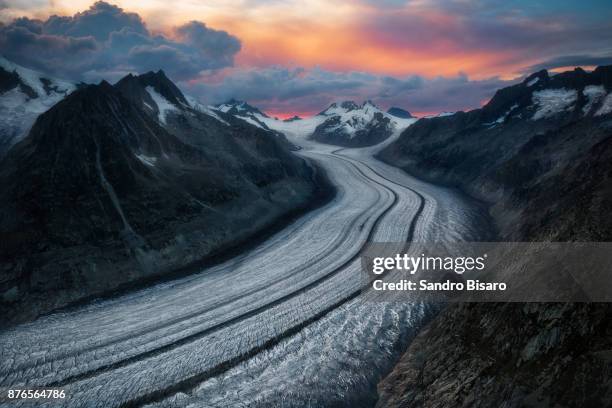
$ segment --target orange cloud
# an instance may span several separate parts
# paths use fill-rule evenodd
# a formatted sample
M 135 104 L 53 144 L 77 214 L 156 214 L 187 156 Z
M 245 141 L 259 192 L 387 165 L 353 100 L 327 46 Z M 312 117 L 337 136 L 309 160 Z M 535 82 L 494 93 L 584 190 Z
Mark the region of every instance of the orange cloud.
M 452 38 L 445 37 L 439 33 L 434 37 L 425 32 L 409 41 L 394 41 L 371 29 L 363 29 L 362 22 L 377 16 L 345 10 L 346 15 L 334 14 L 335 22 L 329 18 L 309 19 L 297 16 L 283 15 L 276 18 L 268 16 L 263 21 L 245 17 L 237 18 L 231 17 L 210 18 L 213 26 L 225 29 L 241 38 L 243 47 L 236 60 L 238 65 L 260 67 L 274 65 L 302 66 L 307 68 L 317 66 L 332 71 L 356 71 L 390 75 L 454 76 L 460 71 L 476 79 L 499 75 L 509 78 L 518 76 L 520 69 L 537 61 L 520 58 L 520 50 L 494 50 L 463 47 Z M 426 25 L 444 33 L 460 33 L 462 28 L 456 17 L 439 12 L 423 11 L 418 16 Z M 411 13 L 410 18 L 417 18 Z
M 475 79 L 498 75 L 505 78 L 516 77 L 523 67 L 533 64 L 538 60 L 526 60 L 520 49 L 480 49 L 478 44 L 467 46 L 461 41 L 462 34 L 469 26 L 464 17 L 433 7 L 426 1 L 411 2 L 409 6 L 389 9 L 366 2 L 352 1 L 330 3 L 323 0 L 275 2 L 212 0 L 205 2 L 175 2 L 171 4 L 161 0 L 108 0 L 128 11 L 138 12 L 153 31 L 162 32 L 167 36 L 172 34 L 172 27 L 193 20 L 204 21 L 209 27 L 225 30 L 241 39 L 243 46 L 236 60 L 237 65 L 260 67 L 275 65 L 312 67 L 316 66 L 335 71 L 357 71 L 398 76 L 416 74 L 430 77 L 455 75 L 460 71 Z M 55 0 L 49 8 L 31 10 L 30 14 L 52 13 L 71 14 L 88 8 L 93 0 Z M 416 24 L 417 28 L 408 34 L 392 32 L 403 27 L 410 28 Z M 386 20 L 391 21 L 387 31 Z

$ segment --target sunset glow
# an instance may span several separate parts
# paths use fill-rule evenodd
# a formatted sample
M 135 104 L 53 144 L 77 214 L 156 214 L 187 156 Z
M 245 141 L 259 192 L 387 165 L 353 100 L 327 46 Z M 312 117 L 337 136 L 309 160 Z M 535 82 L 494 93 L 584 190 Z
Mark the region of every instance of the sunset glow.
M 430 112 L 474 108 L 490 96 L 490 90 L 505 82 L 517 79 L 534 69 L 549 67 L 554 73 L 562 69 L 555 61 L 563 61 L 563 69 L 580 65 L 593 67 L 611 57 L 591 50 L 602 50 L 601 44 L 612 40 L 612 19 L 605 19 L 610 13 L 603 3 L 581 8 L 576 1 L 556 7 L 552 0 L 544 6 L 521 0 L 510 4 L 472 0 L 429 0 L 373 2 L 368 0 L 287 2 L 247 0 L 225 1 L 189 1 L 176 4 L 158 0 L 118 0 L 111 3 L 130 13 L 138 14 L 151 34 L 182 42 L 175 29 L 191 21 L 203 22 L 209 29 L 225 31 L 240 42 L 239 52 L 227 55 L 226 62 L 204 66 L 198 74 L 182 73 L 179 79 L 197 94 L 210 102 L 226 97 L 255 99 L 272 114 L 281 117 L 312 113 L 321 109 L 315 103 L 328 103 L 331 97 L 324 97 L 325 86 L 338 87 L 343 91 L 334 93 L 335 97 L 373 99 L 383 105 L 398 104 L 416 112 Z M 8 1 L 2 18 L 6 24 L 21 16 L 44 20 L 53 15 L 76 16 L 91 6 L 91 1 L 54 0 L 30 6 L 20 1 Z M 257 75 L 270 75 L 285 68 L 291 75 L 276 74 L 278 82 L 284 79 L 292 83 L 272 86 L 267 97 L 261 92 L 241 88 L 240 81 L 257 82 Z M 420 83 L 402 93 L 381 85 L 390 81 L 387 76 L 402 81 L 416 76 L 420 79 Z M 431 86 L 439 92 L 462 92 L 462 98 L 446 98 L 443 106 L 431 100 L 435 94 L 427 94 L 416 88 Z M 463 78 L 474 86 L 468 90 L 464 85 L 457 89 L 458 79 Z M 301 100 L 309 91 L 318 97 L 306 104 Z M 313 80 L 312 70 L 320 70 L 314 83 L 306 81 Z M 98 71 L 88 71 L 86 78 L 95 78 Z M 447 91 L 443 90 L 445 80 L 449 83 Z M 245 79 L 246 72 L 254 78 Z

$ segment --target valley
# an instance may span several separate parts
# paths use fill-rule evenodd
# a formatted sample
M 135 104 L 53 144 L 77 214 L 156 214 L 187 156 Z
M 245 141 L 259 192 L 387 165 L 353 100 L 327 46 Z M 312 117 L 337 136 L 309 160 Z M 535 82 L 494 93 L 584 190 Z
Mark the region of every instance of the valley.
M 305 140 L 299 133 L 286 133 L 290 141 L 301 146 L 299 153 L 324 169 L 337 191 L 336 197 L 328 204 L 305 215 L 253 249 L 233 259 L 190 276 L 72 310 L 43 317 L 0 334 L 4 360 L 0 369 L 3 387 L 60 387 L 66 390 L 68 407 L 96 400 L 99 407 L 151 404 L 183 406 L 195 401 L 206 406 L 224 406 L 232 397 L 251 406 L 275 404 L 284 392 L 292 393 L 296 405 L 333 400 L 350 391 L 354 403 L 372 404 L 376 397 L 375 386 L 413 335 L 436 310 L 424 304 L 377 304 L 360 301 L 360 250 L 366 242 L 470 240 L 483 239 L 490 230 L 483 224 L 480 210 L 449 190 L 423 183 L 371 157 L 375 149 L 342 149 Z M 369 352 L 375 343 L 381 346 L 374 355 Z M 365 375 L 364 364 L 374 364 Z
M 591 73 L 579 70 L 553 76 L 541 71 L 498 93 L 481 109 L 417 119 L 397 107 L 384 112 L 371 102 L 337 101 L 315 116 L 281 121 L 240 100 L 206 107 L 183 93 L 161 71 L 126 76 L 116 83 L 67 87 L 64 97 L 34 121 L 35 110 L 20 118 L 4 144 L 9 147 L 0 161 L 0 205 L 4 210 L 0 218 L 7 245 L 1 246 L 2 298 L 7 324 L 0 334 L 0 386 L 7 389 L 63 389 L 67 395 L 63 407 L 307 406 L 402 407 L 435 392 L 438 399 L 479 399 L 498 405 L 508 402 L 508 393 L 531 393 L 529 364 L 546 364 L 562 385 L 564 353 L 546 354 L 558 344 L 580 344 L 586 333 L 606 350 L 606 306 L 458 305 L 406 302 L 401 293 L 389 293 L 388 303 L 365 300 L 360 259 L 370 242 L 407 245 L 411 242 L 446 244 L 504 239 L 609 239 L 610 223 L 604 219 L 608 205 L 610 67 L 602 67 Z M 3 96 L 37 99 L 26 83 L 47 80 L 19 70 L 2 74 L 11 81 Z M 596 356 L 579 356 L 578 370 L 599 378 L 588 368 L 606 365 Z M 473 344 L 476 340 L 497 359 L 482 360 Z M 560 194 L 562 206 L 547 199 L 550 193 Z M 499 368 L 509 364 L 519 367 L 508 375 Z M 568 398 L 582 398 L 567 385 Z M 41 406 L 57 406 L 57 401 L 46 401 Z M 14 406 L 27 406 L 27 401 L 15 401 Z M 591 322 L 575 328 L 573 321 Z M 494 393 L 498 383 L 506 393 Z M 579 225 L 571 218 L 580 211 Z M 524 332 L 514 337 L 516 326 Z M 480 383 L 462 381 L 476 377 Z

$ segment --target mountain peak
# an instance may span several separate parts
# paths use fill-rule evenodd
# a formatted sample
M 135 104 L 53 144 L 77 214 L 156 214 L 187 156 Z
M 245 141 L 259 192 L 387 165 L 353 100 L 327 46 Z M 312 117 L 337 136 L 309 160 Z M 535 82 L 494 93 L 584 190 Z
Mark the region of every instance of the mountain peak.
M 103 80 L 100 81 L 99 86 L 102 88 L 113 88 L 113 87 L 110 83 L 103 79 Z
M 362 108 L 369 107 L 367 106 L 373 107 L 378 109 L 378 107 L 375 103 L 368 99 L 369 100 L 364 101 L 364 102 L 361 107 Z
M 354 110 L 359 108 L 359 107 L 355 102 L 351 100 L 346 100 L 348 101 L 343 101 L 340 103 L 340 107 L 350 111 L 350 110 Z
M 115 84 L 115 87 L 126 97 L 136 103 L 150 113 L 156 116 L 163 122 L 165 117 L 165 111 L 181 109 L 191 106 L 188 101 L 176 85 L 166 76 L 162 69 L 156 72 L 150 71 L 141 75 L 134 75 L 130 73 Z
M 532 86 L 541 81 L 544 82 L 548 80 L 550 78 L 547 70 L 543 69 L 543 70 L 538 71 L 526 77 L 524 81 L 522 82 L 527 86 Z
M 242 115 L 247 114 L 258 114 L 264 117 L 269 117 L 257 108 L 244 101 L 232 98 L 227 101 L 223 103 L 216 105 L 216 109 L 224 113 L 235 114 L 233 115 L 240 114 Z
M 340 111 L 350 112 L 351 111 L 360 109 L 360 106 L 352 100 L 343 100 L 345 101 L 334 102 L 330 104 L 328 108 L 318 114 L 319 115 L 326 116 L 336 114 Z

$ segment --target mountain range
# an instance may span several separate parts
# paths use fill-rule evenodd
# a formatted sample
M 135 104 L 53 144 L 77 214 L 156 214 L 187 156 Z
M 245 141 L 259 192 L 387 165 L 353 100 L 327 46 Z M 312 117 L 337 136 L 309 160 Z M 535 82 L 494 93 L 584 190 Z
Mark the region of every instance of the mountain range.
M 425 118 L 406 129 L 398 139 L 379 154 L 380 159 L 430 181 L 460 187 L 470 194 L 492 204 L 491 212 L 498 221 L 500 229 L 508 239 L 518 239 L 528 236 L 554 240 L 599 239 L 612 236 L 611 224 L 606 221 L 606 211 L 601 207 L 607 200 L 607 152 L 611 134 L 612 94 L 612 67 L 600 67 L 590 73 L 580 69 L 551 76 L 545 71 L 536 72 L 518 84 L 499 90 L 483 108 L 435 118 Z M 559 224 L 562 215 L 573 219 Z
M 128 75 L 113 86 L 104 81 L 96 85 L 83 85 L 70 93 L 37 118 L 27 136 L 16 136 L 19 141 L 0 160 L 0 229 L 3 235 L 0 270 L 3 317 L 19 320 L 93 296 L 97 296 L 179 271 L 249 242 L 323 200 L 328 191 L 324 177 L 305 161 L 292 154 L 276 134 L 222 112 L 213 112 L 188 100 L 161 70 L 138 76 Z M 22 77 L 23 69 L 8 72 L 16 85 L 0 96 L 31 93 L 32 99 L 57 97 L 54 89 L 46 96 L 29 92 L 37 85 L 35 76 Z M 14 128 L 24 130 L 32 116 L 28 113 L 26 119 Z M 37 92 L 44 91 L 43 80 Z
M 411 124 L 416 120 L 410 113 L 399 108 L 392 108 L 387 112 L 383 111 L 370 101 L 366 101 L 360 105 L 352 101 L 346 101 L 334 103 L 318 114 L 308 118 L 295 117 L 283 121 L 270 117 L 256 108 L 243 101 L 231 100 L 212 108 L 220 112 L 231 114 L 252 124 L 267 130 L 275 130 L 281 133 L 304 134 L 310 139 L 325 143 L 346 147 L 361 147 L 375 145 L 387 139 L 393 134 L 402 130 Z
M 612 206 L 612 65 L 589 72 L 579 69 L 551 76 L 545 71 L 536 72 L 517 85 L 499 90 L 483 108 L 444 116 L 418 120 L 378 154 L 380 159 L 424 179 L 457 188 L 483 201 L 496 224 L 500 241 L 612 241 L 612 222 L 609 216 Z M 609 353 L 612 348 L 612 307 L 607 303 L 488 303 L 484 304 L 455 304 L 448 307 L 417 336 L 391 373 L 379 385 L 378 407 L 433 406 L 481 407 L 496 406 L 516 407 L 533 406 L 610 406 Z
M 385 112 L 372 103 L 338 102 L 310 118 L 274 119 L 244 101 L 231 100 L 216 106 L 205 106 L 183 93 L 162 71 L 126 76 L 114 85 L 104 81 L 96 85 L 74 84 L 45 76 L 1 59 L 0 66 L 0 228 L 3 238 L 0 248 L 0 324 L 24 321 L 63 306 L 191 271 L 197 266 L 229 255 L 332 197 L 333 191 L 317 168 L 291 152 L 296 135 L 343 147 L 371 146 L 388 140 L 376 157 L 424 180 L 458 189 L 482 202 L 495 222 L 499 241 L 612 241 L 612 183 L 612 65 L 589 72 L 580 69 L 552 75 L 545 71 L 536 72 L 515 85 L 499 90 L 483 108 L 417 119 L 397 107 Z M 391 373 L 379 385 L 379 407 L 425 406 L 608 406 L 612 402 L 608 388 L 609 355 L 612 348 L 612 308 L 606 304 L 461 304 L 448 306 L 413 341 Z

